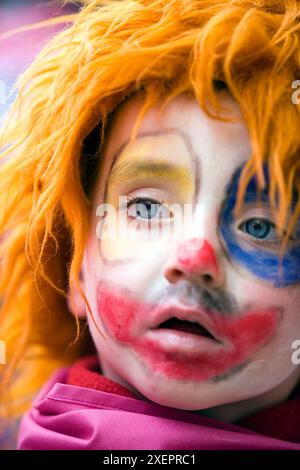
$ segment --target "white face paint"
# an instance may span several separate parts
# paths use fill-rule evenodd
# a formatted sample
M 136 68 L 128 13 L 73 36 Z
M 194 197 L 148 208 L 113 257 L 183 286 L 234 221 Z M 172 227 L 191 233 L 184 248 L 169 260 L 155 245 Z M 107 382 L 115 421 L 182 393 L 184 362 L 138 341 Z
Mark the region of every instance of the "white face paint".
M 184 94 L 169 103 L 159 121 L 159 106 L 154 107 L 145 115 L 135 141 L 127 143 L 144 98 L 136 96 L 123 103 L 116 113 L 108 135 L 94 197 L 89 239 L 86 247 L 82 269 L 84 289 L 99 329 L 104 333 L 102 337 L 89 317 L 89 324 L 105 375 L 152 401 L 168 406 L 191 410 L 213 409 L 216 416 L 225 416 L 228 409 L 229 420 L 239 415 L 234 404 L 243 400 L 244 413 L 286 398 L 298 380 L 299 370 L 291 361 L 293 341 L 300 338 L 300 287 L 298 283 L 284 287 L 276 287 L 231 255 L 220 231 L 220 215 L 228 194 L 228 185 L 238 168 L 246 162 L 251 152 L 247 130 L 243 122 L 228 123 L 211 119 L 201 110 L 193 95 Z M 130 221 L 138 219 L 141 227 L 129 230 L 130 239 L 99 240 L 96 235 L 97 223 L 96 208 L 105 200 L 111 204 Z M 143 236 L 148 229 L 148 217 L 155 219 L 160 214 L 163 227 L 171 223 L 169 208 L 174 204 L 181 206 L 188 203 L 193 208 L 187 229 L 163 234 L 147 240 Z M 250 250 L 254 242 L 257 251 L 262 249 L 253 233 L 245 233 L 240 224 L 234 228 L 236 238 Z M 225 93 L 222 97 L 235 116 L 240 116 L 238 106 Z M 119 196 L 130 197 L 129 207 L 119 206 Z M 251 217 L 262 217 L 261 210 L 251 204 Z M 117 223 L 108 217 L 108 222 L 117 229 Z M 243 222 L 250 218 L 246 209 Z M 262 227 L 256 225 L 259 234 Z

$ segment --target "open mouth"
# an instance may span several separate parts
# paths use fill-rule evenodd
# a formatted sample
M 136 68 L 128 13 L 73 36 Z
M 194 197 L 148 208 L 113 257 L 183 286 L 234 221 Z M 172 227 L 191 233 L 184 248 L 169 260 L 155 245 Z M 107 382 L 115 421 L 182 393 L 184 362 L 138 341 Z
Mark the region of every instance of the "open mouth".
M 215 340 L 217 339 L 204 327 L 198 323 L 196 322 L 186 321 L 178 319 L 174 317 L 167 320 L 162 323 L 158 326 L 158 328 L 175 330 L 200 336 L 202 336 Z

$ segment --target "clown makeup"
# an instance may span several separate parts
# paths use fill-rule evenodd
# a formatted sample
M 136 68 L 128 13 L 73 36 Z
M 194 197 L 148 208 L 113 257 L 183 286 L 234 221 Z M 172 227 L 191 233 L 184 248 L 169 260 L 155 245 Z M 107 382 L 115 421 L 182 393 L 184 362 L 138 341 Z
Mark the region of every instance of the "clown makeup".
M 227 189 L 228 196 L 223 210 L 220 229 L 231 257 L 245 266 L 258 277 L 268 281 L 279 287 L 283 287 L 300 282 L 300 234 L 299 220 L 288 241 L 283 257 L 278 256 L 283 239 L 276 231 L 273 212 L 269 204 L 268 191 L 269 174 L 265 165 L 264 172 L 267 185 L 263 191 L 259 193 L 256 177 L 252 178 L 248 184 L 244 199 L 243 215 L 238 218 L 244 222 L 236 222 L 245 237 L 237 237 L 234 230 L 233 210 L 236 198 L 241 169 L 236 171 L 230 184 Z M 298 194 L 294 191 L 292 203 L 292 210 L 294 209 Z
M 285 399 L 297 383 L 299 371 L 291 360 L 291 343 L 300 336 L 300 318 L 298 311 L 300 292 L 298 265 L 299 252 L 296 241 L 289 248 L 286 261 L 285 281 L 280 283 L 276 267 L 277 245 L 264 245 L 263 240 L 272 238 L 267 221 L 270 210 L 257 204 L 250 185 L 246 209 L 239 220 L 235 220 L 232 212 L 240 170 L 251 154 L 248 132 L 241 118 L 238 105 L 224 91 L 220 97 L 234 116 L 240 118 L 237 122 L 223 122 L 211 119 L 202 111 L 194 97 L 189 94 L 181 95 L 168 104 L 159 119 L 159 105 L 150 109 L 144 117 L 135 140 L 130 142 L 131 132 L 144 100 L 141 94 L 130 98 L 117 110 L 108 133 L 99 175 L 93 197 L 93 207 L 89 237 L 82 264 L 83 286 L 96 323 L 88 316 L 89 326 L 98 352 L 104 375 L 126 386 L 144 399 L 176 408 L 194 410 L 210 409 L 213 416 L 222 416 L 222 409 L 229 420 L 260 407 Z M 105 202 L 129 221 L 139 222 L 131 225 L 126 237 L 102 238 L 97 237 L 97 207 Z M 191 207 L 184 231 L 174 226 L 176 215 L 172 207 Z M 149 229 L 149 220 L 161 228 L 170 227 L 174 230 L 157 230 L 153 239 L 144 236 Z M 106 220 L 117 232 L 118 221 L 108 214 Z M 237 403 L 246 404 L 244 411 L 237 411 Z

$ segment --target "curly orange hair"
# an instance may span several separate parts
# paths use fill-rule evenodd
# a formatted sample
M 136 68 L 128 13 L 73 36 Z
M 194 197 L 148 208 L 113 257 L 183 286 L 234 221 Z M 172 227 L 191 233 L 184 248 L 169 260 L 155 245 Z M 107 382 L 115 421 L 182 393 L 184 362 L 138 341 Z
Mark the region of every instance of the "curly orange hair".
M 98 164 L 110 118 L 118 105 L 132 93 L 140 89 L 146 91 L 146 100 L 133 132 L 132 139 L 145 112 L 161 98 L 164 104 L 182 92 L 193 92 L 200 106 L 215 119 L 224 119 L 216 85 L 224 83 L 239 105 L 251 138 L 252 154 L 243 172 L 238 195 L 237 208 L 241 203 L 247 182 L 256 173 L 261 189 L 264 185 L 263 163 L 267 161 L 271 177 L 270 196 L 275 206 L 275 196 L 280 195 L 275 207 L 278 226 L 282 228 L 286 221 L 293 186 L 299 189 L 300 107 L 292 102 L 292 82 L 300 77 L 300 9 L 297 0 L 84 0 L 79 12 L 50 22 L 69 22 L 69 26 L 52 38 L 17 82 L 17 97 L 7 116 L 0 134 L 0 201 L 1 205 L 0 244 L 0 338 L 6 342 L 7 362 L 1 374 L 3 398 L 2 402 L 11 415 L 18 415 L 28 407 L 34 395 L 56 367 L 70 363 L 84 353 L 88 338 L 87 330 L 69 313 L 66 300 L 68 285 L 79 285 L 78 278 L 86 240 L 91 203 L 87 190 L 94 168 Z M 92 134 L 99 137 L 91 152 L 88 143 Z M 300 213 L 298 203 L 290 228 Z

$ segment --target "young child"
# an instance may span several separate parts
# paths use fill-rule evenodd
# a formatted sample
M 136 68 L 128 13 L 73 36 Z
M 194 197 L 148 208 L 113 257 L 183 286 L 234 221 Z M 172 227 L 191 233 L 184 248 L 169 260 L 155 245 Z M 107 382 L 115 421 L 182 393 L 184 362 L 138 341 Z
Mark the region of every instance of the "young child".
M 22 417 L 18 438 L 18 449 L 300 449 L 300 406 L 297 346 L 300 338 L 300 291 L 299 174 L 300 126 L 299 106 L 295 101 L 295 81 L 299 78 L 300 8 L 295 0 L 122 0 L 93 0 L 85 3 L 80 12 L 67 19 L 73 24 L 51 40 L 18 82 L 19 93 L 1 132 L 2 164 L 0 170 L 1 217 L 1 334 L 7 348 L 7 364 L 2 371 L 3 423 Z

